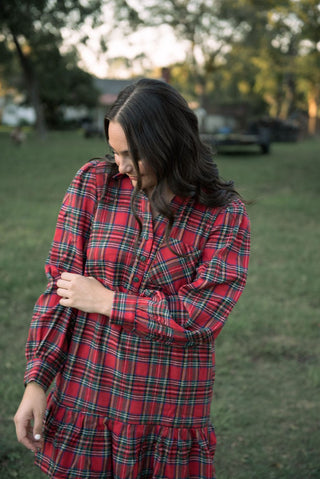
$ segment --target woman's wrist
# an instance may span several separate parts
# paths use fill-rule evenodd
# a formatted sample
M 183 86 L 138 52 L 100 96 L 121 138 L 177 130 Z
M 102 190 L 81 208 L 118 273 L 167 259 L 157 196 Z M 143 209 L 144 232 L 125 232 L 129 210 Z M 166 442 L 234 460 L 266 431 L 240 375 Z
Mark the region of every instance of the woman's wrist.
M 28 382 L 25 387 L 26 391 L 27 389 L 29 390 L 33 389 L 34 390 L 41 390 L 42 392 L 46 392 L 45 391 L 44 387 L 43 387 L 37 382 L 33 380 L 29 382 Z
M 113 291 L 106 289 L 105 290 L 104 297 L 103 297 L 101 305 L 101 314 L 105 315 L 109 317 L 111 316 L 112 309 L 114 297 L 115 293 Z

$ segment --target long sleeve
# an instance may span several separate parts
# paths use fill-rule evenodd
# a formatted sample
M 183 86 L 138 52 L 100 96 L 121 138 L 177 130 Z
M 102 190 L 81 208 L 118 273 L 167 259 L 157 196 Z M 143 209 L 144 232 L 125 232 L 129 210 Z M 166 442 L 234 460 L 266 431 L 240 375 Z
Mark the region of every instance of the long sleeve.
M 116 291 L 110 319 L 111 323 L 119 325 L 125 329 L 147 339 L 163 342 L 167 344 L 174 343 L 181 346 L 192 346 L 212 341 L 219 333 L 229 314 L 238 300 L 245 286 L 249 259 L 250 237 L 250 227 L 249 220 L 244 207 L 241 202 L 235 201 L 228 207 L 221 210 L 215 221 L 201 257 L 194 280 L 180 288 L 177 295 L 168 296 L 161 291 L 148 292 L 137 295 Z
M 83 166 L 78 172 L 69 187 L 65 196 L 59 213 L 55 232 L 50 252 L 45 266 L 45 270 L 48 281 L 46 291 L 41 295 L 36 303 L 27 341 L 26 350 L 27 367 L 25 377 L 25 383 L 32 381 L 39 383 L 46 390 L 61 367 L 66 357 L 68 346 L 68 338 L 72 328 L 72 322 L 75 311 L 59 305 L 59 297 L 56 293 L 56 282 L 63 271 L 82 274 L 84 269 L 86 244 L 90 229 L 90 225 L 95 209 L 97 194 L 96 176 L 97 162 L 92 161 Z

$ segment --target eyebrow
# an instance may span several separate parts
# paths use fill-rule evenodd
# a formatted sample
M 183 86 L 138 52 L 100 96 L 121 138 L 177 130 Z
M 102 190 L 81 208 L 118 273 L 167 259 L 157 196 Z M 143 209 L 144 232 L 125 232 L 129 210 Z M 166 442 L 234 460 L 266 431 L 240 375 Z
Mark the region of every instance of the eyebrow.
M 114 149 L 110 143 L 109 141 L 109 145 L 112 151 L 117 154 L 123 155 L 130 154 L 130 151 L 129 150 L 125 150 L 120 152 L 118 152 Z

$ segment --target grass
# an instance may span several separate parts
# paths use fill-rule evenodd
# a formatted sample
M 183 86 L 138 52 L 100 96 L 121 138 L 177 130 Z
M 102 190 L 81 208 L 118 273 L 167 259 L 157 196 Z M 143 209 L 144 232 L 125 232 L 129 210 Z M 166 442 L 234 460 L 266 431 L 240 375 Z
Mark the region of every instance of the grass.
M 216 343 L 217 371 L 213 408 L 213 418 L 218 438 L 216 465 L 218 479 L 290 479 L 294 477 L 306 479 L 320 478 L 320 422 L 319 405 L 320 383 L 319 352 L 320 312 L 320 242 L 319 203 L 320 189 L 319 138 L 299 143 L 273 145 L 270 155 L 248 153 L 217 156 L 217 160 L 223 177 L 234 179 L 242 195 L 253 203 L 247 206 L 252 223 L 252 252 L 248 282 L 245 292 Z M 24 347 L 34 301 L 45 286 L 43 266 L 51 240 L 59 207 L 66 188 L 77 169 L 91 157 L 105 154 L 105 145 L 101 139 L 85 140 L 80 133 L 51 133 L 46 142 L 40 142 L 31 134 L 20 148 L 12 144 L 7 133 L 0 134 L 1 161 L 0 166 L 0 316 L 0 402 L 0 479 L 39 479 L 44 477 L 34 466 L 31 454 L 16 442 L 12 419 L 23 392 Z

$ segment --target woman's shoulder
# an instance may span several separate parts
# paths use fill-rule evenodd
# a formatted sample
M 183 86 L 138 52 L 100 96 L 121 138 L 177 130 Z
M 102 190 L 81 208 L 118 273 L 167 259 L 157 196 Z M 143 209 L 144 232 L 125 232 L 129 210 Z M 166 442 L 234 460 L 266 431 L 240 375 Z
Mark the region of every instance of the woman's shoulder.
M 77 176 L 88 176 L 97 177 L 102 175 L 104 177 L 109 174 L 111 173 L 111 165 L 104 159 L 95 158 L 85 163 L 78 171 L 76 175 Z
M 225 211 L 231 214 L 240 215 L 247 215 L 247 212 L 244 201 L 238 197 L 236 197 L 231 201 L 224 207 Z
M 114 167 L 114 164 L 107 159 L 101 158 L 93 159 L 84 164 L 78 171 L 74 178 L 73 183 L 83 196 L 87 196 L 89 195 L 93 196 L 100 201 L 103 198 L 107 198 L 111 199 L 121 191 L 125 191 L 131 195 L 132 187 L 131 182 L 126 175 L 119 175 L 118 169 Z
M 250 232 L 250 221 L 244 201 L 237 197 L 221 209 L 220 213 L 216 217 L 214 224 L 216 227 L 235 232 L 239 231 L 246 232 L 246 234 Z
M 219 231 L 231 232 L 244 231 L 250 231 L 250 221 L 244 201 L 240 198 L 236 197 L 227 204 L 223 206 L 213 207 L 204 207 L 202 224 L 206 225 L 205 229 L 212 232 Z
M 232 200 L 226 205 L 220 208 L 219 212 L 218 217 L 220 217 L 220 221 L 231 224 L 249 224 L 249 219 L 245 204 L 238 196 Z
M 108 178 L 113 174 L 112 169 L 112 165 L 106 159 L 102 158 L 96 158 L 84 163 L 77 172 L 74 178 L 73 183 L 77 183 L 81 184 L 84 188 L 89 187 L 94 187 L 98 190 L 103 189 L 107 182 Z
M 195 210 L 197 210 L 208 219 L 215 222 L 219 218 L 224 217 L 237 216 L 241 217 L 243 216 L 247 216 L 247 211 L 244 202 L 238 197 L 236 197 L 230 201 L 226 205 L 220 206 L 208 206 L 201 203 L 195 203 Z

